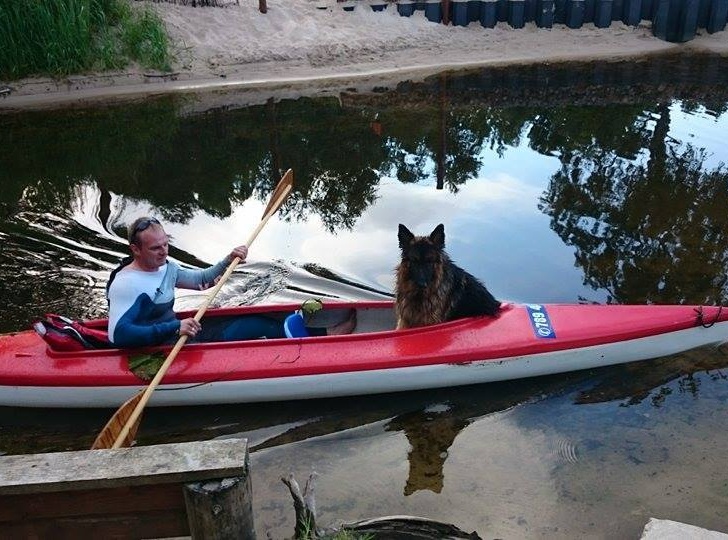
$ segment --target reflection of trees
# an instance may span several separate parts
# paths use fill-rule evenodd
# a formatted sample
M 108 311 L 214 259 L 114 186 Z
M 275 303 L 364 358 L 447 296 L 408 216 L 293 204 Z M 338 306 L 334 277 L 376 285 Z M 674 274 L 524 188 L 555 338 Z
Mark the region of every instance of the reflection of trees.
M 382 164 L 383 169 L 404 183 L 418 183 L 437 176 L 438 187 L 445 187 L 454 194 L 469 180 L 476 177 L 482 165 L 482 152 L 486 147 L 494 148 L 500 153 L 509 145 L 518 144 L 524 124 L 532 111 L 522 109 L 468 108 L 454 108 L 448 100 L 446 105 L 441 102 L 427 103 L 415 109 L 398 109 L 381 112 L 379 116 L 385 128 L 389 154 L 386 162 Z M 443 79 L 437 92 L 443 92 L 448 79 Z
M 27 186 L 36 186 L 62 209 L 63 187 L 85 180 L 95 181 L 103 191 L 149 201 L 169 220 L 183 221 L 199 210 L 219 217 L 228 216 L 233 205 L 255 194 L 264 200 L 284 169 L 291 167 L 297 172 L 298 185 L 283 214 L 298 220 L 310 213 L 318 214 L 330 230 L 351 226 L 375 197 L 380 173 L 389 173 L 407 184 L 437 177 L 438 185 L 455 192 L 479 172 L 484 148 L 501 152 L 508 146 L 518 145 L 527 132 L 533 149 L 569 161 L 603 151 L 632 160 L 651 142 L 662 140 L 648 129 L 652 117 L 641 112 L 649 90 L 666 103 L 674 96 L 682 97 L 681 107 L 689 111 L 704 106 L 709 114 L 719 115 L 728 109 L 723 89 L 725 61 L 717 57 L 674 56 L 639 63 L 602 63 L 496 68 L 459 75 L 443 74 L 418 83 L 403 83 L 397 91 L 361 95 L 346 93 L 338 99 L 304 99 L 179 116 L 177 103 L 187 105 L 182 98 L 80 111 L 26 114 L 0 117 L 0 168 L 4 189 L 0 196 L 0 216 L 11 215 Z M 644 81 L 668 83 L 649 89 Z M 372 131 L 370 123 L 377 112 L 378 129 Z M 659 117 L 668 119 L 663 110 L 655 110 Z M 544 106 L 562 102 L 560 109 Z
M 329 230 L 353 227 L 358 217 L 374 202 L 381 173 L 391 173 L 403 182 L 418 182 L 434 176 L 433 163 L 440 163 L 439 180 L 453 192 L 479 172 L 481 150 L 487 145 L 501 150 L 519 138 L 529 111 L 454 108 L 445 100 L 423 109 L 382 111 L 383 136 L 370 128 L 371 114 L 364 109 L 343 107 L 334 99 L 302 99 L 232 110 L 222 110 L 179 118 L 174 101 L 166 100 L 136 106 L 114 107 L 84 112 L 33 113 L 30 123 L 22 117 L 0 118 L 0 147 L 23 150 L 0 155 L 0 170 L 7 187 L 0 196 L 0 210 L 5 218 L 20 210 L 16 203 L 32 190 L 32 203 L 61 216 L 72 202 L 75 184 L 94 181 L 102 191 L 150 202 L 167 221 L 185 222 L 199 210 L 217 217 L 229 216 L 234 206 L 255 195 L 265 200 L 285 169 L 293 168 L 296 174 L 296 186 L 281 214 L 298 221 L 316 213 Z
M 375 201 L 381 163 L 387 159 L 386 147 L 369 126 L 369 120 L 357 112 L 341 108 L 336 100 L 303 100 L 299 102 L 283 102 L 277 108 L 277 122 L 280 127 L 277 147 L 281 156 L 285 156 L 286 166 L 294 169 L 296 176 L 296 186 L 287 206 L 288 215 L 299 220 L 307 218 L 309 213 L 316 213 L 330 232 L 340 227 L 352 229 L 358 217 Z
M 64 215 L 74 195 L 73 187 L 81 182 L 94 181 L 102 190 L 150 202 L 166 220 L 184 222 L 200 210 L 217 217 L 229 216 L 233 206 L 255 194 L 264 201 L 279 179 L 282 169 L 293 168 L 296 174 L 295 191 L 285 205 L 283 214 L 300 220 L 312 213 L 318 214 L 329 229 L 351 228 L 364 210 L 374 201 L 382 163 L 388 162 L 386 145 L 368 128 L 366 119 L 358 112 L 342 109 L 335 100 L 302 100 L 180 118 L 172 101 L 166 101 L 145 105 L 95 110 L 87 114 L 71 113 L 41 113 L 0 119 L 0 148 L 18 150 L 0 154 L 0 171 L 5 189 L 0 194 L 0 217 L 9 217 L 18 211 L 17 201 L 33 191 L 34 202 Z
M 59 192 L 59 200 L 50 200 L 54 190 L 43 191 L 51 183 L 41 181 L 25 190 L 17 204 L 18 210 L 13 218 L 0 222 L 0 240 L 4 246 L 0 250 L 0 293 L 4 307 L 0 321 L 0 332 L 26 328 L 31 320 L 51 311 L 74 317 L 100 316 L 105 312 L 106 306 L 103 293 L 106 278 L 104 262 L 111 264 L 116 263 L 119 244 L 108 237 L 99 237 L 97 232 L 67 217 L 75 211 L 84 214 L 83 206 L 90 193 L 98 194 L 97 190 L 83 182 Z M 101 192 L 96 210 L 100 218 L 108 211 L 107 195 Z M 62 213 L 57 212 L 57 206 L 67 205 Z
M 627 159 L 634 159 L 645 145 L 645 128 L 648 118 L 642 114 L 642 108 L 638 106 L 584 107 L 567 107 L 540 110 L 534 115 L 529 133 L 529 145 L 538 152 L 547 155 L 558 155 L 564 161 L 580 158 L 586 158 L 605 149 L 618 156 Z
M 634 66 L 628 77 L 614 66 L 604 67 L 502 70 L 458 76 L 442 75 L 419 84 L 404 83 L 400 91 L 326 99 L 304 99 L 180 116 L 177 100 L 170 99 L 84 111 L 42 112 L 0 117 L 0 235 L 11 235 L 0 258 L 0 270 L 9 276 L 16 270 L 13 264 L 39 249 L 28 244 L 26 219 L 43 221 L 48 216 L 68 217 L 83 185 L 100 189 L 99 220 L 108 230 L 113 195 L 150 202 L 166 220 L 183 222 L 200 211 L 222 219 L 250 196 L 265 201 L 285 168 L 294 168 L 297 186 L 280 213 L 286 219 L 303 220 L 315 214 L 329 231 L 355 227 L 358 218 L 375 201 L 381 175 L 390 175 L 405 183 L 437 180 L 437 186 L 454 192 L 479 173 L 485 155 L 503 154 L 507 148 L 526 142 L 535 152 L 559 157 L 562 165 L 543 197 L 541 208 L 552 217 L 553 230 L 577 249 L 577 263 L 584 268 L 586 284 L 610 291 L 615 301 L 711 301 L 725 296 L 723 243 L 727 227 L 722 213 L 724 168 L 704 172 L 705 156 L 693 148 L 680 148 L 667 141 L 671 109 L 666 94 L 681 92 L 689 99 L 671 105 L 718 116 L 728 108 L 717 79 L 709 90 L 654 89 L 661 105 L 645 107 L 646 96 L 624 90 L 644 81 L 654 62 Z M 117 247 L 67 222 L 65 229 L 54 223 L 57 236 L 81 243 L 106 242 L 111 252 Z M 66 267 L 87 269 L 90 260 L 79 256 Z M 35 261 L 40 268 L 49 261 L 47 255 Z
M 165 145 L 177 130 L 178 121 L 174 104 L 167 99 L 138 107 L 119 107 L 99 108 L 81 112 L 69 111 L 50 113 L 33 112 L 15 116 L 0 117 L 0 211 L 1 220 L 24 208 L 23 202 L 32 199 L 34 209 L 64 214 L 76 195 L 75 187 L 83 182 L 94 181 L 119 193 L 130 192 L 145 187 L 137 171 L 150 159 L 150 151 L 157 145 Z
M 593 140 L 570 145 L 570 150 L 561 152 L 562 168 L 554 175 L 539 207 L 552 217 L 551 226 L 565 242 L 576 247 L 576 261 L 585 271 L 585 282 L 593 287 L 607 289 L 615 302 L 720 302 L 726 295 L 725 267 L 727 260 L 728 217 L 724 211 L 728 198 L 725 188 L 728 173 L 722 165 L 711 171 L 704 170 L 705 154 L 689 146 L 679 147 L 668 139 L 669 113 L 668 105 L 659 105 L 652 117 L 656 119 L 652 131 L 639 114 L 634 123 L 616 122 L 612 132 L 625 134 L 626 144 L 601 145 Z M 554 131 L 567 132 L 559 138 L 572 136 L 566 123 L 543 128 L 545 140 Z M 649 156 L 641 156 L 632 142 L 645 141 Z M 584 119 L 584 124 L 594 124 L 603 114 L 596 118 Z
M 679 394 L 699 395 L 701 377 L 698 375 L 703 371 L 711 380 L 727 380 L 728 376 L 721 371 L 728 365 L 728 352 L 723 344 L 720 348 L 701 348 L 663 358 L 615 366 L 606 371 L 606 376 L 580 392 L 575 399 L 576 404 L 602 403 L 617 400 L 624 400 L 621 406 L 629 406 L 641 403 L 649 397 L 653 406 L 661 407 L 673 392 L 669 385 L 674 380 L 678 380 L 676 389 Z
M 352 228 L 360 215 L 375 200 L 379 165 L 388 158 L 385 144 L 368 127 L 366 118 L 357 112 L 341 108 L 335 100 L 304 100 L 182 117 L 174 100 L 167 99 L 130 106 L 109 107 L 82 111 L 39 112 L 0 117 L 0 241 L 0 283 L 8 314 L 2 318 L 1 331 L 27 327 L 29 320 L 48 310 L 74 317 L 102 315 L 105 305 L 102 292 L 108 266 L 116 262 L 121 247 L 113 238 L 102 236 L 74 221 L 79 205 L 87 203 L 104 228 L 124 237 L 123 224 L 110 223 L 112 196 L 147 201 L 168 221 L 184 222 L 200 211 L 220 218 L 230 215 L 233 207 L 255 195 L 265 201 L 280 178 L 281 168 L 294 168 L 297 183 L 281 214 L 299 220 L 318 213 L 327 229 Z M 172 253 L 176 257 L 192 264 L 200 263 L 187 254 Z M 91 306 L 89 296 L 99 301 Z M 90 192 L 97 200 L 86 200 Z

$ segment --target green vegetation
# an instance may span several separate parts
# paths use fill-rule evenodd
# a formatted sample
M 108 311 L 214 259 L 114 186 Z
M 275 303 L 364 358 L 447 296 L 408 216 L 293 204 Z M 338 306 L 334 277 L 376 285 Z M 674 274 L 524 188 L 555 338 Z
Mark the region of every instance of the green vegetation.
M 162 22 L 151 9 L 133 9 L 126 0 L 13 0 L 0 3 L 0 79 L 11 80 L 33 75 L 49 75 L 58 76 L 95 70 L 121 69 L 133 61 L 147 68 L 170 70 L 169 44 Z

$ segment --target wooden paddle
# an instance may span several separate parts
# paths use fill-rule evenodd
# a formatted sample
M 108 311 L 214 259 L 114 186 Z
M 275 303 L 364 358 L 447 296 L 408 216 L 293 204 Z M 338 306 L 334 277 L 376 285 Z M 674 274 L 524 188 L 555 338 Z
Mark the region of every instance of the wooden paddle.
M 139 424 L 142 411 L 171 364 L 188 339 L 188 335 L 181 335 L 147 388 L 125 402 L 115 413 L 101 431 L 92 445 L 92 449 L 99 449 L 118 448 L 122 446 L 129 446 L 133 443 Z M 250 246 L 269 219 L 280 207 L 292 189 L 293 183 L 293 172 L 290 168 L 284 175 L 276 187 L 264 212 L 262 219 L 245 244 Z M 218 281 L 194 316 L 195 320 L 199 322 L 214 298 L 240 261 L 240 257 L 235 257 Z

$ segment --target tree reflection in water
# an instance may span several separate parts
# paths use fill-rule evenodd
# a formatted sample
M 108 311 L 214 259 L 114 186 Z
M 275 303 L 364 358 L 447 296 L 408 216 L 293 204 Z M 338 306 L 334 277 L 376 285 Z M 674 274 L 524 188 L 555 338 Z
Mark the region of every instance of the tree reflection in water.
M 704 153 L 689 145 L 683 147 L 668 138 L 669 108 L 661 104 L 652 114 L 656 120 L 654 129 L 649 129 L 646 123 L 638 121 L 631 125 L 641 125 L 649 142 L 646 148 L 648 155 L 640 160 L 629 161 L 621 156 L 618 148 L 604 148 L 595 143 L 563 153 L 561 170 L 554 176 L 541 200 L 540 209 L 551 217 L 551 226 L 566 243 L 575 247 L 577 264 L 584 269 L 585 284 L 608 290 L 614 303 L 672 302 L 677 303 L 720 303 L 726 300 L 726 277 L 728 218 L 723 210 L 728 202 L 728 171 L 723 165 L 706 171 Z
M 403 83 L 393 90 L 364 94 L 344 92 L 337 98 L 308 98 L 205 110 L 188 97 L 163 98 L 132 105 L 0 116 L 0 239 L 0 293 L 7 302 L 0 315 L 0 331 L 23 329 L 34 315 L 53 310 L 77 317 L 98 316 L 104 312 L 103 288 L 108 271 L 124 251 L 125 208 L 144 202 L 167 221 L 183 223 L 202 213 L 222 220 L 247 199 L 267 200 L 283 169 L 294 168 L 298 183 L 279 215 L 290 221 L 318 220 L 332 234 L 355 229 L 362 215 L 376 203 L 381 180 L 434 185 L 455 194 L 468 182 L 477 181 L 486 161 L 524 144 L 542 155 L 558 157 L 562 167 L 551 177 L 544 175 L 539 209 L 551 218 L 551 226 L 566 245 L 573 246 L 585 285 L 609 293 L 611 302 L 724 302 L 726 298 L 726 167 L 707 167 L 704 150 L 670 137 L 671 117 L 677 109 L 719 117 L 728 110 L 726 59 L 693 55 L 625 64 L 601 62 L 583 65 L 496 68 L 457 75 L 439 75 L 418 83 Z M 75 218 L 81 213 L 98 219 L 101 233 Z M 190 254 L 175 251 L 173 256 L 191 265 L 203 265 Z

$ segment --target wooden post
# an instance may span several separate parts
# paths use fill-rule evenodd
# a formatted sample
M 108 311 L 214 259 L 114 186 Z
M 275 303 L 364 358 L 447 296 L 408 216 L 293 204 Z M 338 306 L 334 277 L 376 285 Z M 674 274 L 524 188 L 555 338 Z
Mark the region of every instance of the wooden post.
M 267 13 L 267 0 L 259 0 L 259 11 L 264 14 Z
M 248 459 L 246 454 L 245 467 L 243 475 L 233 478 L 187 484 L 184 489 L 184 495 L 190 532 L 192 539 L 219 540 L 255 540 L 255 535 L 252 505 L 252 493 Z
M 442 12 L 442 24 L 447 25 L 450 23 L 450 0 L 441 0 Z

